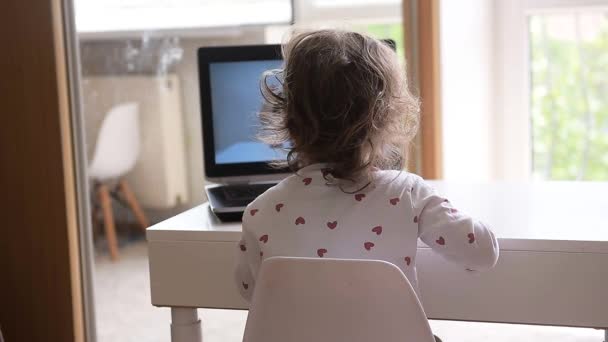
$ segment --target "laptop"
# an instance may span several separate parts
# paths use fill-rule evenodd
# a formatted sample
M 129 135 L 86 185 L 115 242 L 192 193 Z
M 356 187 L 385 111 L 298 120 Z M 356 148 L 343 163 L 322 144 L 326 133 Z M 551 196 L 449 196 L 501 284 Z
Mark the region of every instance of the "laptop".
M 247 205 L 257 197 L 291 173 L 288 168 L 278 169 L 269 165 L 272 161 L 285 160 L 286 154 L 284 147 L 271 147 L 255 139 L 260 126 L 257 116 L 264 104 L 260 89 L 260 83 L 263 73 L 268 70 L 282 68 L 281 45 L 263 45 L 204 47 L 198 49 L 199 82 L 202 118 L 204 164 L 205 178 L 209 184 L 205 188 L 211 209 L 221 221 L 240 221 Z M 395 50 L 395 41 L 385 38 L 386 44 Z M 278 88 L 282 80 L 269 78 L 268 82 L 274 82 Z
M 205 188 L 211 209 L 221 221 L 240 221 L 245 207 L 258 196 L 291 173 L 288 169 L 278 169 L 268 165 L 273 161 L 286 159 L 286 151 L 279 147 L 273 148 L 257 140 L 256 136 L 260 126 L 257 115 L 262 109 L 264 103 L 260 90 L 260 81 L 264 71 L 282 68 L 281 45 L 256 45 L 254 46 L 207 47 L 198 48 L 198 58 L 203 140 L 203 144 L 205 180 L 209 183 Z M 275 79 L 268 82 L 280 82 Z

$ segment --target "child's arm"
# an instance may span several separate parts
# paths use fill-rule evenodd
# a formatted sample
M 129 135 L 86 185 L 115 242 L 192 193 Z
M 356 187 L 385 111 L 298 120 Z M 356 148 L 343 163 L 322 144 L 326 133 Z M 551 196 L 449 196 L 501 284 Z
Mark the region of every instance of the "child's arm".
M 496 238 L 488 227 L 453 207 L 447 199 L 436 194 L 434 190 L 420 179 L 414 185 L 412 192 L 412 201 L 418 224 L 418 233 L 421 240 L 434 250 L 447 259 L 462 265 L 468 270 L 474 270 L 479 271 L 491 268 L 496 264 L 499 253 L 499 248 Z
M 235 277 L 237 287 L 242 297 L 248 301 L 250 301 L 252 296 L 255 285 L 255 278 L 253 274 L 253 265 L 252 260 L 260 260 L 260 254 L 259 247 L 255 238 L 246 228 L 245 222 L 243 222 L 243 231 L 241 239 L 237 246 L 238 260 Z

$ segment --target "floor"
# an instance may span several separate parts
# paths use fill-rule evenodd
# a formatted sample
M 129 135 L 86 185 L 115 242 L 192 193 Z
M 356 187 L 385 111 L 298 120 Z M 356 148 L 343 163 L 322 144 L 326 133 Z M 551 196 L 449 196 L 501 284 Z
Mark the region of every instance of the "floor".
M 150 297 L 146 243 L 139 238 L 127 242 L 123 241 L 120 251 L 121 257 L 118 262 L 112 263 L 104 252 L 103 246 L 96 246 L 95 287 L 97 332 L 99 342 L 142 342 L 170 341 L 169 327 L 170 315 L 169 309 L 153 307 L 150 303 Z M 456 341 L 461 342 L 478 342 L 482 341 L 503 342 L 511 341 L 526 342 L 548 341 L 555 342 L 602 342 L 604 336 L 602 331 L 590 329 L 479 323 L 440 321 L 432 321 L 431 325 L 434 333 L 439 336 L 446 342 Z M 246 311 L 232 310 L 202 310 L 198 311 L 203 320 L 203 338 L 205 342 L 236 342 L 241 340 L 246 318 Z

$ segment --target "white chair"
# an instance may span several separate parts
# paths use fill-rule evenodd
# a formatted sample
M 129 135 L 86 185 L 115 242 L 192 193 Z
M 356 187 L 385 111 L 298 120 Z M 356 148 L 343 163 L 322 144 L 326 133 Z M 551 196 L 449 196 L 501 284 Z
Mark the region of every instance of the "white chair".
M 103 211 L 104 225 L 110 253 L 112 260 L 118 260 L 118 247 L 111 203 L 111 195 L 114 195 L 117 199 L 122 200 L 130 207 L 138 221 L 139 225 L 145 230 L 149 225 L 148 221 L 144 213 L 129 186 L 122 177 L 132 170 L 138 159 L 140 144 L 139 119 L 139 107 L 137 103 L 129 102 L 114 106 L 107 114 L 102 123 L 98 136 L 92 160 L 88 170 L 89 176 L 95 183 L 95 191 Z M 111 181 L 117 181 L 117 186 L 115 190 L 110 190 L 107 183 Z M 94 205 L 95 212 L 99 206 Z M 94 220 L 96 215 L 94 211 Z
M 424 311 L 411 285 L 399 268 L 385 261 L 278 257 L 273 257 L 264 261 L 258 275 L 244 334 L 243 342 L 326 342 L 409 342 L 435 342 L 434 338 Z

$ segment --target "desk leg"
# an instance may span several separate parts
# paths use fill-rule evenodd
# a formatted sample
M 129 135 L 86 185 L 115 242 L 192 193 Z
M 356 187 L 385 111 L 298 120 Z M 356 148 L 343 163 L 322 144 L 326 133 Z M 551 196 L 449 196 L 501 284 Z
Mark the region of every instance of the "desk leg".
M 201 320 L 198 317 L 198 313 L 196 308 L 171 307 L 171 316 L 172 320 L 171 325 L 171 342 L 202 342 Z
M 605 329 L 604 331 L 605 335 L 604 338 L 604 342 L 608 342 L 608 329 Z

